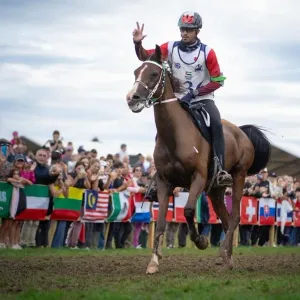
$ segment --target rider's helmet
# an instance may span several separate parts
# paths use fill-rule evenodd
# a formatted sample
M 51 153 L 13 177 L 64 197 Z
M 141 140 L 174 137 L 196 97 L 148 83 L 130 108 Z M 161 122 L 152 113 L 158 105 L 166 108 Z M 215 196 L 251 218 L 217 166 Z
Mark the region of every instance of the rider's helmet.
M 202 27 L 202 19 L 200 15 L 196 12 L 190 11 L 186 11 L 188 12 L 184 12 L 180 17 L 178 21 L 178 25 L 179 27 L 201 29 Z

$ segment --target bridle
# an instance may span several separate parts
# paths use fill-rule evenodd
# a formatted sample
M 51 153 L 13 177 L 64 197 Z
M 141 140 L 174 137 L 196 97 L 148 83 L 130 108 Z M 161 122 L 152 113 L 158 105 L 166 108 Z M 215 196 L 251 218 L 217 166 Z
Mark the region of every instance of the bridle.
M 146 84 L 139 80 L 135 81 L 135 83 L 141 84 L 149 93 L 147 97 L 144 99 L 144 103 L 145 107 L 149 108 L 153 105 L 154 105 L 162 103 L 172 102 L 169 100 L 175 101 L 174 99 L 170 99 L 162 101 L 159 101 L 160 99 L 163 95 L 165 89 L 166 77 L 166 72 L 171 73 L 171 70 L 168 63 L 164 61 L 160 64 L 154 61 L 147 60 L 143 62 L 153 64 L 157 66 L 161 69 L 161 71 L 159 79 L 153 89 L 150 89 Z M 157 98 L 153 98 L 154 95 L 158 89 L 161 84 L 161 92 L 159 97 Z

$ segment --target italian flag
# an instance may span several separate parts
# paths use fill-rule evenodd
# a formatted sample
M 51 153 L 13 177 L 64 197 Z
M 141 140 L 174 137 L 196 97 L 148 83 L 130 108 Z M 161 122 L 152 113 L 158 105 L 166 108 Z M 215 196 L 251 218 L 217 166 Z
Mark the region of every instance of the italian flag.
M 54 198 L 54 203 L 53 210 L 51 215 L 51 219 L 55 220 L 72 221 L 76 221 L 80 217 L 83 200 L 83 195 L 85 191 L 85 189 L 81 189 L 73 187 L 69 188 L 68 198 L 65 198 L 61 193 L 58 197 Z
M 130 198 L 123 192 L 119 192 L 121 193 L 113 193 L 110 200 L 111 208 L 109 216 L 107 219 L 107 222 L 126 222 L 130 220 L 132 213 L 132 209 L 131 198 Z
M 49 190 L 48 186 L 42 185 L 28 185 L 30 186 L 25 186 L 24 190 L 26 207 L 23 211 L 15 216 L 15 219 L 20 220 L 45 220 L 49 206 L 49 198 L 50 200 Z

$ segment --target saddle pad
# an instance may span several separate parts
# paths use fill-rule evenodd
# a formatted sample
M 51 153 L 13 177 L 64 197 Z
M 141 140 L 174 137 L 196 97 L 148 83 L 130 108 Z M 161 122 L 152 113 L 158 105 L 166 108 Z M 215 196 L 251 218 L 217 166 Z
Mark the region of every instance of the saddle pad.
M 192 109 L 188 103 L 179 101 L 181 107 L 187 111 L 191 117 L 194 123 L 207 142 L 211 145 L 212 139 L 211 135 L 211 131 L 209 127 L 207 127 L 206 123 L 202 114 L 201 112 L 202 110 L 206 116 L 206 112 L 203 111 L 203 108 L 201 104 L 199 104 L 199 108 L 197 107 L 193 108 Z

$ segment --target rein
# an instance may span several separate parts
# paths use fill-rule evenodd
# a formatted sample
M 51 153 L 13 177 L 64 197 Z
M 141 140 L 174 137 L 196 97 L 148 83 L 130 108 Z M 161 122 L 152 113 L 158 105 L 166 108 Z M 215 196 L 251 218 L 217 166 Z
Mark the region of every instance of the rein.
M 163 95 L 165 89 L 166 77 L 166 71 L 171 72 L 169 66 L 167 62 L 163 62 L 161 66 L 158 62 L 147 60 L 143 63 L 150 63 L 155 65 L 159 67 L 161 70 L 160 78 L 153 89 L 150 89 L 146 84 L 141 81 L 135 81 L 135 83 L 141 84 L 149 93 L 146 99 L 145 100 L 145 107 L 149 108 L 153 105 L 162 104 L 176 101 L 179 99 L 175 98 L 159 101 L 159 100 Z M 157 90 L 160 85 L 162 85 L 161 93 L 159 97 L 157 98 L 153 98 L 153 96 Z

